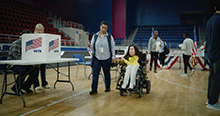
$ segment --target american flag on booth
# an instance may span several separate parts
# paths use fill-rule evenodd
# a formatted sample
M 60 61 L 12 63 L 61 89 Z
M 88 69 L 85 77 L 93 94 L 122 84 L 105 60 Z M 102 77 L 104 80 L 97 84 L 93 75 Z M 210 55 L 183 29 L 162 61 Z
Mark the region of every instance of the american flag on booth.
M 196 58 L 197 48 L 197 41 L 196 30 L 196 26 L 194 26 L 194 33 L 193 31 L 194 38 L 193 36 L 194 40 L 193 38 L 194 44 L 193 42 L 194 48 L 191 50 L 193 51 L 192 55 L 193 57 L 192 58 L 192 62 L 193 68 L 196 64 L 196 60 L 195 56 Z
M 42 37 L 38 37 L 40 38 L 33 39 L 26 42 L 26 52 L 30 50 L 38 48 L 42 46 Z
M 49 42 L 49 53 L 52 49 L 53 50 L 59 47 L 59 38 L 56 39 Z

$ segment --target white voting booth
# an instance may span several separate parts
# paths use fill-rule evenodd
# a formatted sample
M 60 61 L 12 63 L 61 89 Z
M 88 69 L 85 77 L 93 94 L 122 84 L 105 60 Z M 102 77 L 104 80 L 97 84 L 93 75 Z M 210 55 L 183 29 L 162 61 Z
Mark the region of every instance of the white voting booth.
M 39 61 L 54 60 L 59 59 L 61 58 L 60 54 L 61 50 L 61 37 L 60 35 L 46 34 L 23 34 L 22 37 L 22 60 L 25 60 L 30 61 L 28 60 L 35 61 Z

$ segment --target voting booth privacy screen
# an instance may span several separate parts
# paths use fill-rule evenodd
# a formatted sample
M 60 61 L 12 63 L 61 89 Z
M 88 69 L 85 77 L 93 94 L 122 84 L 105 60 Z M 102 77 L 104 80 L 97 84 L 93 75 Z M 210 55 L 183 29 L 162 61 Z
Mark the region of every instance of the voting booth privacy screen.
M 38 61 L 47 60 L 52 60 L 59 59 L 61 58 L 60 54 L 61 50 L 61 37 L 60 35 L 46 34 L 23 34 L 22 37 L 22 60 L 34 60 Z

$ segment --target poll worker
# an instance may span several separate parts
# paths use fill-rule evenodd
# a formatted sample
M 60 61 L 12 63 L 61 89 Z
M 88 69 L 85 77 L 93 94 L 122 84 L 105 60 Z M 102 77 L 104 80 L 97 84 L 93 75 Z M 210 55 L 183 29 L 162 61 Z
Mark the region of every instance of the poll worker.
M 39 80 L 38 78 L 34 83 L 34 86 L 36 90 L 41 90 L 42 88 L 42 87 L 46 89 L 50 89 L 50 86 L 46 80 L 46 64 L 41 64 L 40 67 L 41 81 L 41 85 L 40 87 Z M 42 24 L 38 23 L 35 27 L 35 31 L 34 34 L 40 34 L 44 33 L 44 26 Z

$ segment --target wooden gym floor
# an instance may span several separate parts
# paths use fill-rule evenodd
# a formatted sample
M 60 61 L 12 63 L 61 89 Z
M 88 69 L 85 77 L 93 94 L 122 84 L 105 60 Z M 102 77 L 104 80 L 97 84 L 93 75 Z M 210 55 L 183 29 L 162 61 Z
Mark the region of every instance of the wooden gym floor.
M 6 94 L 3 99 L 3 104 L 0 104 L 0 116 L 15 116 L 19 115 L 42 116 L 94 116 L 145 116 L 145 115 L 152 116 L 220 116 L 220 111 L 211 110 L 206 108 L 207 94 L 207 84 L 209 72 L 207 71 L 203 72 L 198 64 L 196 67 L 193 76 L 181 77 L 180 75 L 183 71 L 183 62 L 182 65 L 182 69 L 179 69 L 179 63 L 177 63 L 170 69 L 164 69 L 162 70 L 158 69 L 158 73 L 156 75 L 153 71 L 146 73 L 151 82 L 151 92 L 147 95 L 145 89 L 143 90 L 144 94 L 141 98 L 138 98 L 138 94 L 134 92 L 125 94 L 125 96 L 119 96 L 119 90 L 116 90 L 116 81 L 118 73 L 111 71 L 112 78 L 111 91 L 107 93 L 104 92 L 105 88 L 102 78 L 100 76 L 99 83 L 98 94 L 93 95 L 89 95 L 92 80 L 84 77 L 84 73 L 83 66 L 80 66 L 78 75 L 76 78 L 76 66 L 71 66 L 71 80 L 75 89 L 73 92 L 70 83 L 57 83 L 56 89 L 53 89 L 53 85 L 56 79 L 56 72 L 52 69 L 47 69 L 46 73 L 48 82 L 51 87 L 50 89 L 39 90 L 34 93 L 29 94 L 25 93 L 23 96 L 26 102 L 26 108 L 23 107 L 23 103 L 20 97 Z M 3 75 L 0 75 L 0 91 L 2 88 Z M 67 73 L 67 67 L 62 67 L 59 71 Z M 9 75 L 8 82 L 12 82 L 12 75 Z M 90 67 L 87 67 L 87 75 L 91 72 Z M 10 91 L 11 86 L 7 88 Z M 65 79 L 62 75 L 61 77 Z

